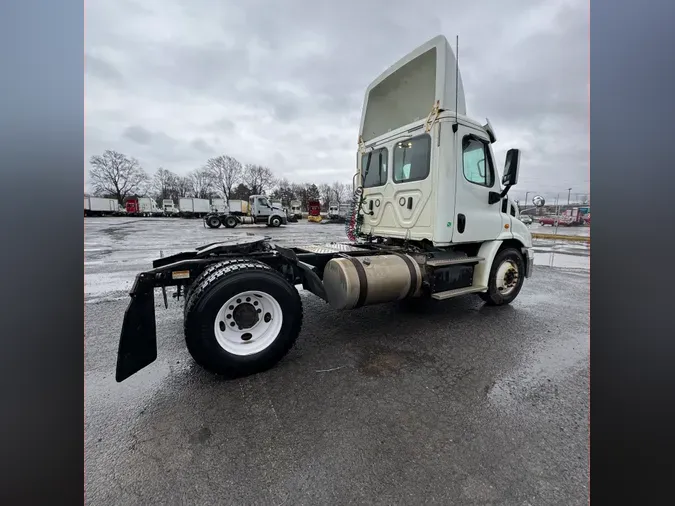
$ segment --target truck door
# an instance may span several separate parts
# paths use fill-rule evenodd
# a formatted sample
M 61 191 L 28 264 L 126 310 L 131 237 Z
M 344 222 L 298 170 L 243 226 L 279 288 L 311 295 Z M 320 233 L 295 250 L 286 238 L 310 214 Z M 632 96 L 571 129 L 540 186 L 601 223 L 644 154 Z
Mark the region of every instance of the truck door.
M 256 216 L 261 218 L 266 217 L 270 215 L 270 206 L 267 198 L 263 197 L 256 197 Z
M 489 141 L 485 133 L 460 124 L 458 132 L 459 138 L 459 143 L 456 155 L 457 159 L 455 209 L 455 225 L 453 229 L 452 242 L 457 243 L 475 242 L 496 239 L 510 222 L 507 206 L 506 212 L 502 214 L 502 207 L 500 202 L 493 204 L 489 204 L 489 192 L 500 192 L 500 185 L 498 181 Z

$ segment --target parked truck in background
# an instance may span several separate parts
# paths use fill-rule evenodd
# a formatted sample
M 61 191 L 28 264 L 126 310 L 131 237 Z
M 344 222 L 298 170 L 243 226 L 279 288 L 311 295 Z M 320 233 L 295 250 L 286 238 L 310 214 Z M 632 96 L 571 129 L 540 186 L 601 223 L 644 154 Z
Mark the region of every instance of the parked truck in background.
M 208 199 L 192 198 L 179 198 L 179 211 L 181 216 L 200 218 L 208 215 L 211 211 L 211 205 Z
M 297 219 L 302 219 L 302 215 L 301 202 L 297 200 L 292 200 L 290 203 L 290 212 L 289 214 L 293 216 Z
M 563 226 L 578 226 L 590 223 L 590 214 L 588 208 L 583 208 L 573 207 L 575 208 L 568 209 L 557 215 L 538 217 L 538 221 L 540 225 Z
M 210 213 L 204 217 L 204 224 L 210 228 L 219 228 L 221 225 L 227 228 L 233 228 L 241 224 L 265 224 L 269 226 L 276 227 L 287 224 L 288 220 L 286 212 L 280 205 L 271 203 L 265 195 L 251 195 L 248 202 L 240 200 L 230 200 L 228 212 L 222 213 Z
M 328 208 L 327 216 L 328 220 L 321 223 L 344 223 L 349 215 L 350 208 L 349 204 L 339 204 L 336 202 L 330 202 Z
M 132 216 L 143 216 L 145 217 L 162 215 L 163 210 L 158 207 L 155 199 L 148 197 L 134 197 L 126 199 L 125 206 L 127 215 Z
M 294 345 L 302 329 L 303 301 L 295 286 L 300 285 L 338 311 L 407 299 L 433 299 L 438 301 L 476 293 L 487 305 L 503 306 L 515 300 L 533 270 L 534 253 L 530 231 L 517 217 L 514 202 L 507 193 L 518 182 L 520 151 L 509 148 L 500 180 L 492 150 L 497 138 L 489 121 L 483 124 L 467 116 L 463 85 L 456 59 L 445 37 L 438 36 L 412 51 L 375 79 L 366 89 L 360 125 L 353 205 L 346 227 L 349 243 L 279 245 L 262 236 L 233 237 L 153 261 L 152 268 L 137 275 L 122 326 L 117 357 L 116 380 L 121 382 L 157 359 L 157 345 L 154 292 L 161 287 L 166 301 L 166 287 L 176 287 L 175 297 L 185 296 L 183 327 L 187 348 L 198 365 L 231 379 L 261 372 L 276 365 Z M 512 320 L 514 313 L 488 312 L 489 318 Z M 310 206 L 310 216 L 320 215 Z
M 178 208 L 177 208 L 173 199 L 162 199 L 162 210 L 164 215 L 167 216 L 174 217 L 178 216 L 179 212 Z
M 310 222 L 317 222 L 317 223 L 322 221 L 320 201 L 316 200 L 309 200 L 308 203 L 308 216 L 307 220 Z

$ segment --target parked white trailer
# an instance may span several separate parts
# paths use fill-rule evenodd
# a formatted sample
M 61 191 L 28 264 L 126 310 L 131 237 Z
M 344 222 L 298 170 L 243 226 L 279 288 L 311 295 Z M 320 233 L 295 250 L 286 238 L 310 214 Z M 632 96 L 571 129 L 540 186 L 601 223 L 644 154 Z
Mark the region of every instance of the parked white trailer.
M 228 205 L 226 200 L 222 198 L 215 198 L 211 199 L 211 212 L 224 213 L 228 211 Z
M 199 217 L 204 216 L 210 212 L 210 203 L 208 199 L 190 198 L 181 198 L 179 201 L 179 208 L 181 215 Z
M 117 200 L 113 198 L 97 197 L 85 197 L 85 215 L 90 216 L 96 216 L 113 215 L 118 213 L 119 209 Z
M 242 200 L 229 200 L 229 214 L 240 214 L 244 215 L 248 213 L 248 201 Z

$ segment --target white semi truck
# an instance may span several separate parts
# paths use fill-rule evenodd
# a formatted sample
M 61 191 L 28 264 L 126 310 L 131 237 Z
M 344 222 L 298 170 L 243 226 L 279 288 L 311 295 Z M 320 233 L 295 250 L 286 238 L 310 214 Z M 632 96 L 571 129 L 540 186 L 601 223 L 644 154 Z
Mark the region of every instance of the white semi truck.
M 302 219 L 301 201 L 297 200 L 292 200 L 290 203 L 290 215 L 295 217 L 297 219 Z
M 138 274 L 124 319 L 118 350 L 116 379 L 121 382 L 157 359 L 154 290 L 161 287 L 166 300 L 166 286 L 176 287 L 175 297 L 184 297 L 184 331 L 188 350 L 198 364 L 208 370 L 231 378 L 262 372 L 279 362 L 294 345 L 302 327 L 302 300 L 295 286 L 299 284 L 338 311 L 405 299 L 446 299 L 475 293 L 489 305 L 500 306 L 513 302 L 534 268 L 531 232 L 515 215 L 515 205 L 506 195 L 518 180 L 520 153 L 515 148 L 508 151 L 501 181 L 491 149 L 497 138 L 489 122 L 484 124 L 467 117 L 462 81 L 453 51 L 442 35 L 415 49 L 374 80 L 366 90 L 361 120 L 353 208 L 346 226 L 351 241 L 345 243 L 280 245 L 263 236 L 235 236 L 189 251 L 155 260 L 150 270 Z
M 221 225 L 227 228 L 234 228 L 238 225 L 243 224 L 265 224 L 272 227 L 278 227 L 288 222 L 287 215 L 280 204 L 271 202 L 263 195 L 251 195 L 248 202 L 241 200 L 230 200 L 228 210 L 222 213 L 212 212 L 204 217 L 204 224 L 210 228 L 219 228 Z
M 164 215 L 172 217 L 178 216 L 180 210 L 177 208 L 173 199 L 162 199 L 162 210 Z

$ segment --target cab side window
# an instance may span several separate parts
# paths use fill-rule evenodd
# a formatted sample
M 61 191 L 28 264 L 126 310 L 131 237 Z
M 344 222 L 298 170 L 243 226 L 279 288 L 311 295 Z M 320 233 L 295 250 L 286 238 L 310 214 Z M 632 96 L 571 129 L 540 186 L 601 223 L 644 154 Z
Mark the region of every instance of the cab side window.
M 469 182 L 490 188 L 494 185 L 495 175 L 487 144 L 473 136 L 467 136 L 463 138 L 462 147 L 463 171 L 465 177 Z
M 363 188 L 369 188 L 383 186 L 387 181 L 387 173 L 388 151 L 386 148 L 381 148 L 362 155 L 361 166 L 361 172 L 363 180 Z
M 429 174 L 430 169 L 431 137 L 427 134 L 395 143 L 393 154 L 393 179 L 395 183 L 400 183 L 425 180 Z

